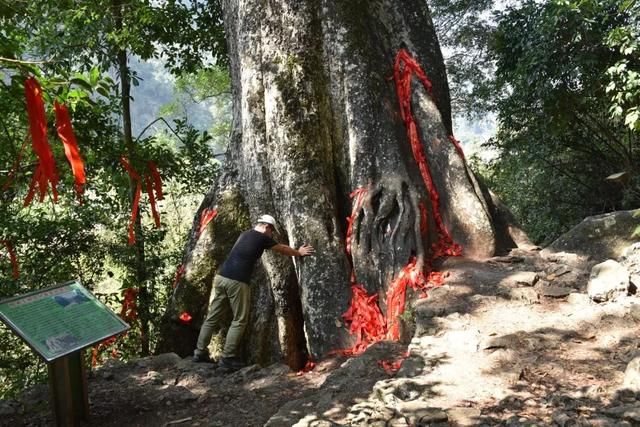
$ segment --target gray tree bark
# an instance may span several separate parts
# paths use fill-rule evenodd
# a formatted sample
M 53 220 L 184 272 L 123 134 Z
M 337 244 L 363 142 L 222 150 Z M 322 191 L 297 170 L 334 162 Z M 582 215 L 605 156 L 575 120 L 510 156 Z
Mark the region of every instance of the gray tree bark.
M 218 215 L 206 236 L 195 239 L 195 230 L 185 252 L 186 278 L 179 285 L 167 311 L 160 349 L 189 353 L 193 348 L 198 322 L 189 333 L 174 320 L 183 308 L 190 307 L 199 321 L 204 315 L 213 274 L 237 235 L 263 212 L 275 216 L 282 231 L 281 241 L 295 247 L 308 242 L 317 249 L 315 257 L 289 259 L 266 253 L 253 285 L 255 297 L 251 327 L 247 335 L 247 352 L 251 359 L 264 362 L 284 357 L 292 368 L 300 367 L 308 354 L 315 358 L 352 344 L 341 317 L 349 306 L 351 268 L 370 293 L 382 293 L 413 254 L 424 260 L 438 235 L 421 236 L 419 202 L 431 206 L 400 115 L 393 77 L 393 63 L 400 48 L 406 48 L 422 66 L 434 86 L 431 96 L 414 80 L 412 106 L 433 178 L 440 196 L 441 214 L 454 240 L 463 246 L 465 256 L 479 258 L 491 256 L 497 251 L 496 242 L 513 245 L 505 227 L 495 228 L 491 202 L 485 199 L 473 175 L 447 138 L 452 134 L 449 92 L 443 60 L 426 3 L 421 0 L 350 0 L 224 0 L 224 10 L 231 65 L 233 96 L 233 129 L 224 174 L 205 199 L 200 209 L 217 207 Z M 350 193 L 361 186 L 369 189 L 368 196 L 355 221 L 351 260 L 345 252 L 346 219 L 352 212 Z M 180 327 L 183 331 L 184 343 L 175 338 Z

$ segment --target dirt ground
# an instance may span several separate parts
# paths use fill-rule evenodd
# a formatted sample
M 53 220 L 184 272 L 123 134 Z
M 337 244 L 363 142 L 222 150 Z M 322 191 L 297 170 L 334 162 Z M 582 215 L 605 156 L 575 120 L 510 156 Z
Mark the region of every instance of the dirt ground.
M 483 262 L 450 258 L 440 268 L 449 274 L 446 285 L 430 292 L 429 297 L 414 303 L 405 317 L 405 343 L 377 343 L 355 358 L 336 357 L 320 362 L 313 371 L 300 375 L 290 371 L 283 365 L 251 366 L 227 375 L 209 365 L 195 364 L 171 353 L 126 364 L 112 363 L 93 373 L 89 381 L 91 417 L 86 426 L 329 426 L 333 425 L 426 426 L 468 425 L 543 426 L 640 426 L 640 395 L 622 388 L 625 369 L 631 359 L 640 355 L 640 299 L 635 294 L 597 305 L 585 295 L 589 271 L 541 257 L 537 251 L 522 251 Z M 51 425 L 45 386 L 28 391 L 19 401 L 3 403 L 4 412 L 0 425 Z M 383 362 L 403 361 L 398 371 L 386 369 Z

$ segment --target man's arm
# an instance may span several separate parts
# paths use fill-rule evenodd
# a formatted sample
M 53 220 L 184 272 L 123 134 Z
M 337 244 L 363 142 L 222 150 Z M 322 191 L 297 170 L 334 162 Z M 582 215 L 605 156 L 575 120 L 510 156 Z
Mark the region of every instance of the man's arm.
M 277 244 L 269 249 L 276 251 L 281 254 L 289 256 L 296 256 L 301 257 L 308 256 L 314 254 L 315 250 L 312 246 L 308 245 L 302 245 L 299 249 L 295 249 L 286 245 L 281 244 Z

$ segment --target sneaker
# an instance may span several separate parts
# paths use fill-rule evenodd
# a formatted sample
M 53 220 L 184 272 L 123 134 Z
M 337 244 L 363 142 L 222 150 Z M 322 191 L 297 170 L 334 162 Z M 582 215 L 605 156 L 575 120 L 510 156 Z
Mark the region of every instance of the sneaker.
M 212 360 L 208 354 L 200 355 L 194 354 L 192 357 L 192 362 L 197 363 L 215 363 L 215 362 L 213 359 Z
M 225 357 L 221 358 L 218 364 L 219 367 L 229 371 L 233 371 L 238 370 L 246 366 L 241 360 L 235 357 Z

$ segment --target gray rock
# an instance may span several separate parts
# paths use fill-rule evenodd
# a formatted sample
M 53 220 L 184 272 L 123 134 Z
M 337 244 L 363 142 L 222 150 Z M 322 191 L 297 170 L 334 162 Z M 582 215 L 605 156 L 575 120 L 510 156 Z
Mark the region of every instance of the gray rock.
M 640 286 L 640 242 L 636 242 L 625 249 L 621 255 L 618 260 L 621 264 L 628 269 L 630 276 L 630 281 L 636 288 Z
M 640 357 L 636 357 L 628 363 L 625 371 L 623 383 L 624 388 L 632 390 L 636 392 L 640 392 Z
M 446 411 L 449 421 L 452 426 L 459 427 L 475 426 L 478 425 L 480 419 L 481 413 L 480 409 L 473 408 L 459 407 L 455 407 L 447 410 Z
M 629 286 L 629 273 L 627 269 L 616 261 L 612 260 L 608 260 L 597 265 L 592 268 L 587 288 L 587 292 L 590 298 L 597 302 L 604 302 L 616 297 L 627 294 Z
M 629 313 L 634 320 L 639 321 L 640 321 L 640 304 L 631 304 L 629 308 Z
M 534 286 L 538 280 L 538 273 L 530 271 L 519 271 L 509 275 L 500 281 L 499 285 L 505 287 L 528 286 Z
M 631 421 L 640 422 L 640 403 L 635 403 L 637 404 L 624 405 L 607 409 L 606 408 L 603 412 L 613 417 L 618 418 L 625 420 Z
M 440 408 L 429 407 L 427 402 L 423 400 L 416 400 L 408 402 L 400 402 L 396 407 L 396 411 L 406 418 L 409 422 L 410 425 L 427 426 L 434 423 L 445 422 L 448 420 L 447 414 Z
M 601 262 L 607 259 L 617 259 L 627 247 L 637 241 L 633 234 L 640 221 L 637 217 L 640 213 L 640 209 L 635 210 L 621 211 L 585 218 L 582 222 L 559 238 L 542 251 L 541 255 L 545 258 L 555 253 L 562 252 L 578 253 L 586 255 L 596 262 Z
M 548 261 L 553 262 L 557 262 L 568 265 L 573 268 L 583 269 L 587 267 L 591 262 L 589 255 L 582 255 L 575 253 L 559 251 L 555 251 L 551 249 L 543 249 L 540 254 L 542 258 Z
M 537 292 L 538 292 L 540 296 L 556 298 L 560 298 L 568 296 L 569 294 L 573 292 L 572 288 L 547 284 L 548 285 L 536 286 L 535 288 Z
M 590 300 L 587 294 L 573 292 L 571 293 L 570 293 L 567 299 L 567 302 L 573 305 L 584 305 L 589 304 Z
M 531 304 L 538 303 L 539 301 L 539 296 L 538 292 L 534 289 L 529 287 L 525 287 L 521 288 L 517 288 L 509 290 L 509 295 L 510 299 L 515 300 L 521 300 Z

